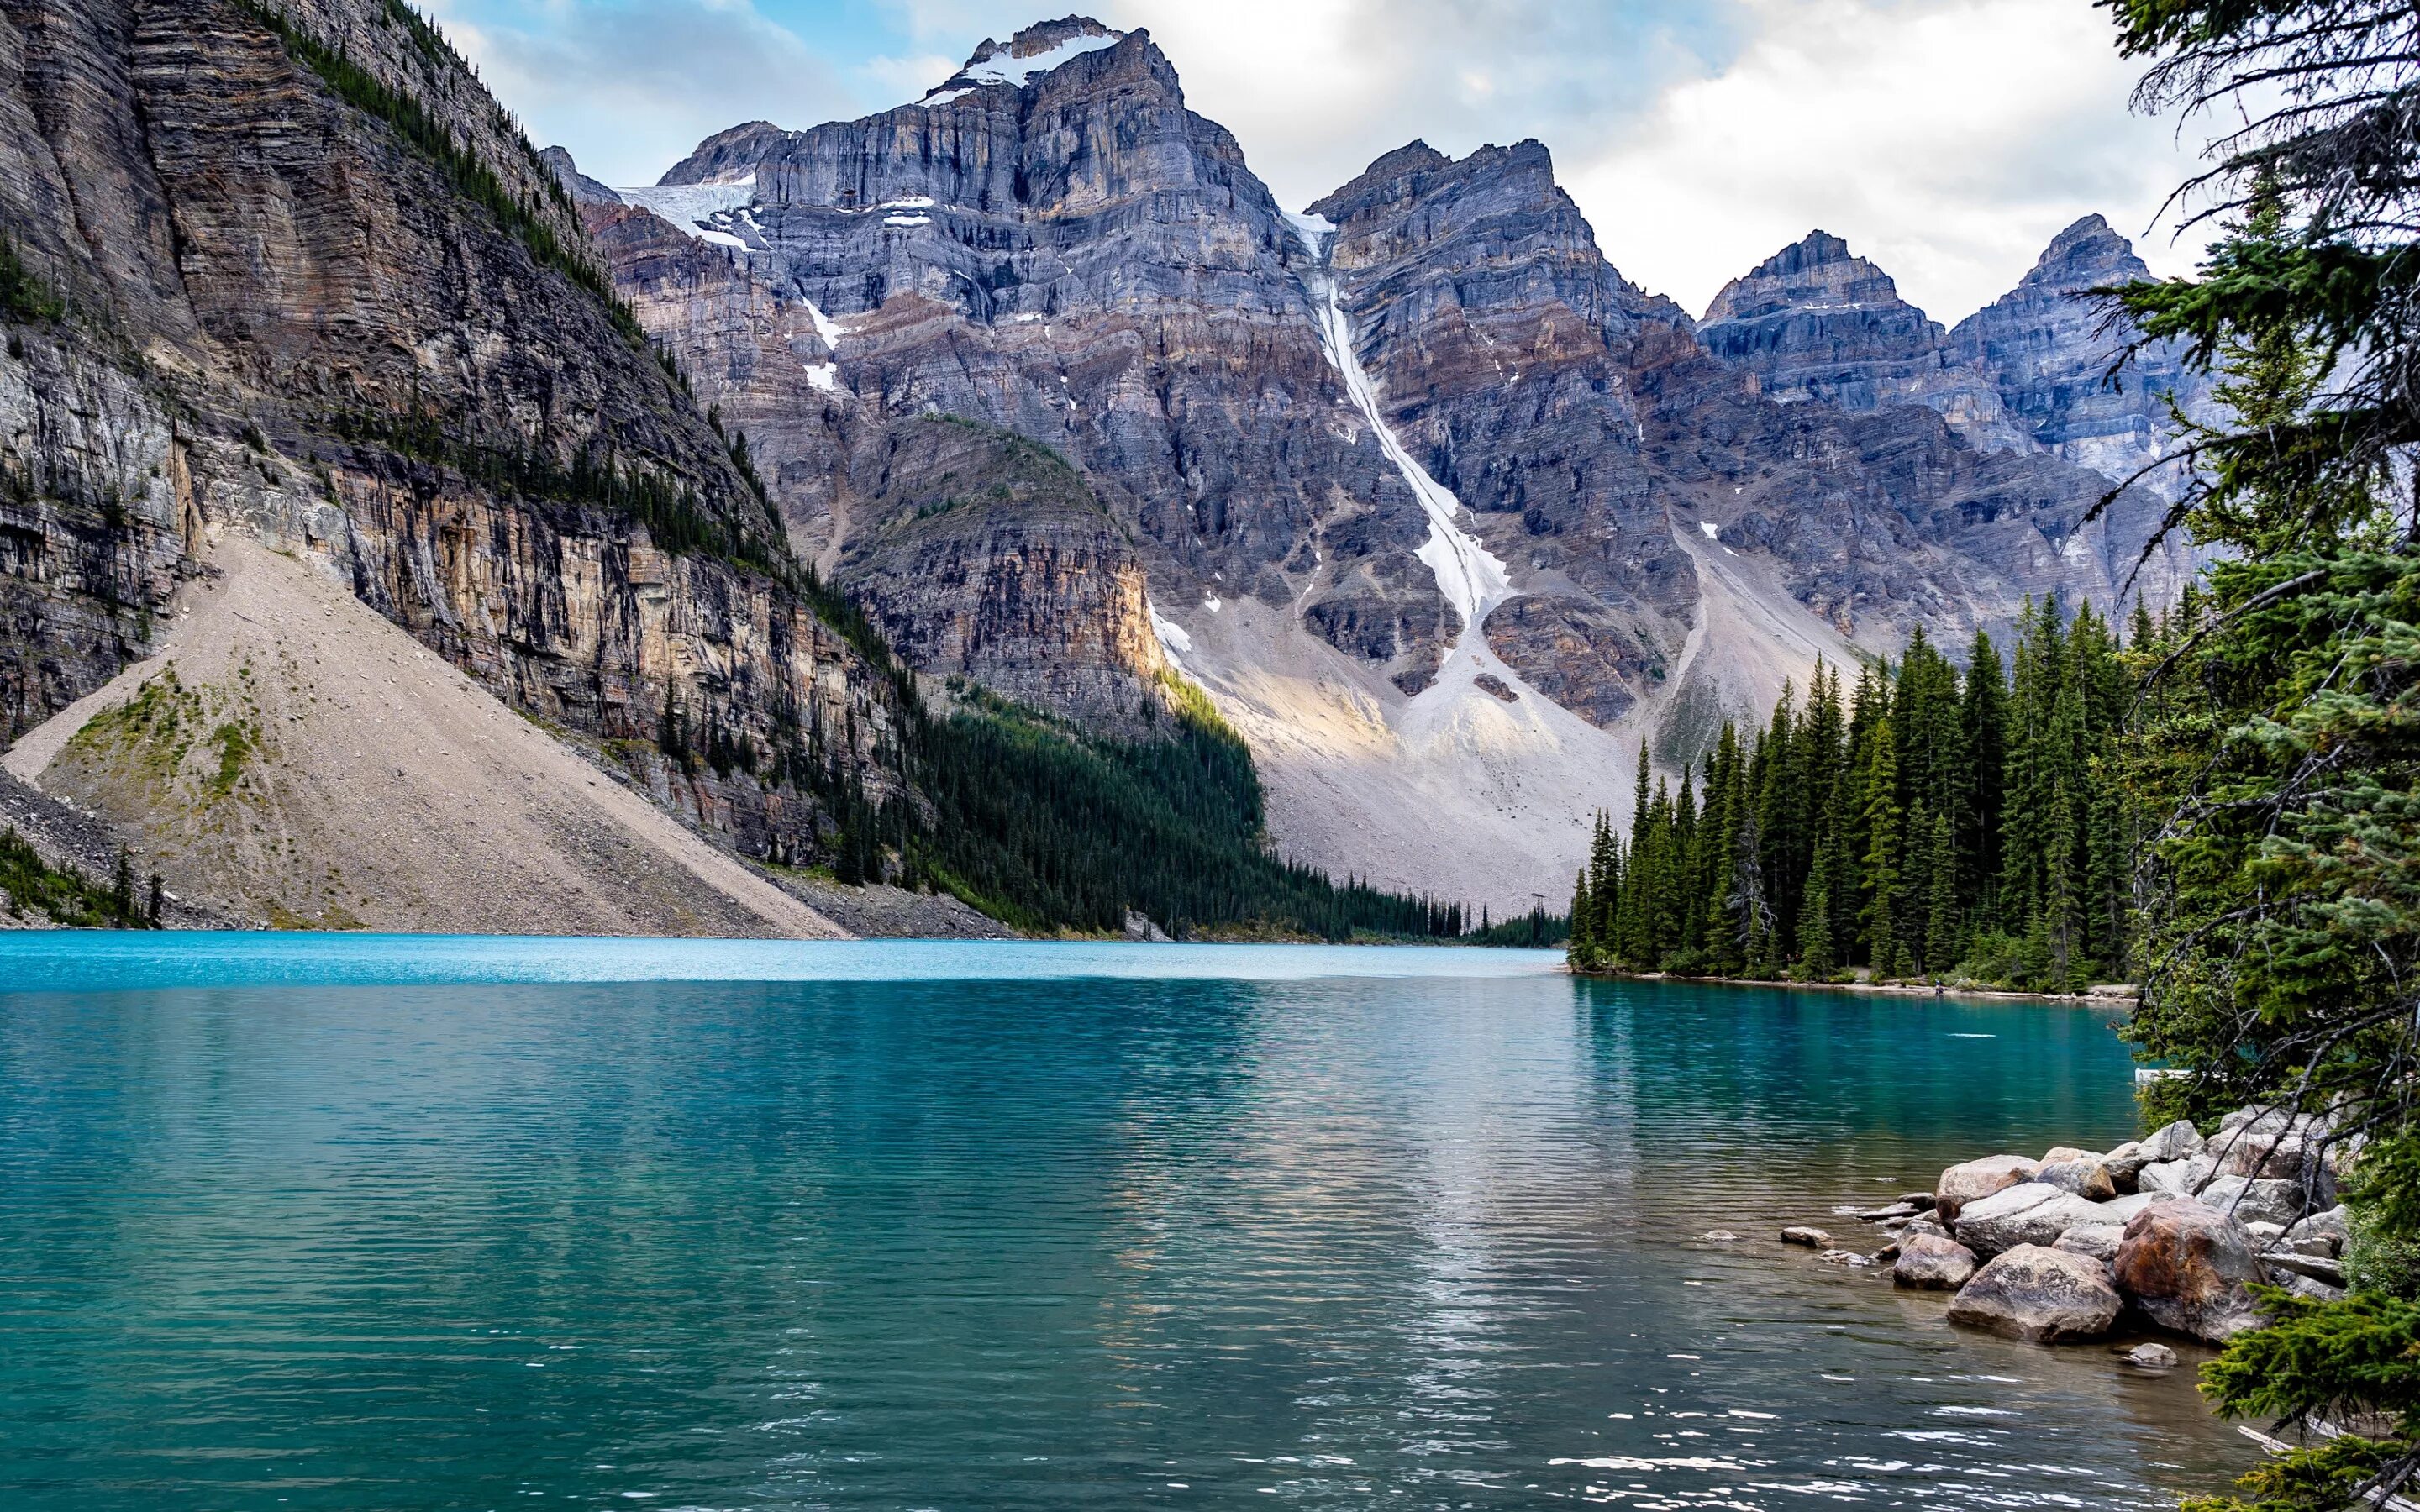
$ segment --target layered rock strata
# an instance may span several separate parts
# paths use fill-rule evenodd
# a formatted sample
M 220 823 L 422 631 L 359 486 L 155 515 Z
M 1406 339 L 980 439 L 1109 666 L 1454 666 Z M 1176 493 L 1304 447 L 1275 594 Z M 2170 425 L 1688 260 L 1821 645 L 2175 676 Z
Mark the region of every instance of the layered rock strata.
M 8 493 L 0 563 L 0 691 L 21 729 L 94 687 L 148 647 L 174 582 L 213 533 L 243 532 L 313 563 L 519 710 L 629 749 L 634 773 L 698 826 L 752 854 L 813 852 L 825 820 L 809 793 L 770 774 L 815 763 L 885 782 L 876 753 L 892 718 L 883 686 L 788 586 L 776 524 L 703 415 L 616 308 L 557 179 L 441 38 L 404 6 L 368 1 L 12 0 L 0 19 L 0 45 L 11 61 L 0 97 L 0 224 L 44 295 L 18 301 L 0 381 Z M 714 767 L 658 762 L 649 752 L 672 710 L 746 759 Z

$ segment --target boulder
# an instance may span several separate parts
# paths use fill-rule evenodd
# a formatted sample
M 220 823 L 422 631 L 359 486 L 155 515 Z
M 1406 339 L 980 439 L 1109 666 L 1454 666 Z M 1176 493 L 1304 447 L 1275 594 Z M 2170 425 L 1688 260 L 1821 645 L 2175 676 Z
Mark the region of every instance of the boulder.
M 1856 1268 L 1869 1267 L 1875 1263 L 1872 1257 L 1858 1252 L 1836 1248 L 1823 1250 L 1819 1254 L 1818 1258 L 1826 1263 Z
M 2289 1284 L 2284 1278 L 2288 1275 L 2297 1274 L 2340 1288 L 2346 1285 L 2346 1275 L 2342 1263 L 2335 1258 L 2301 1255 L 2286 1252 L 2262 1254 L 2260 1259 L 2270 1278 L 2282 1285 Z
M 2187 1160 L 2201 1151 L 2205 1141 L 2191 1121 L 2180 1119 L 2136 1143 L 2147 1163 Z
M 1813 1227 L 1799 1226 L 1782 1228 L 1779 1236 L 1782 1243 L 1823 1250 L 1832 1248 L 1832 1236 L 1826 1231 Z
M 2211 1207 L 2233 1214 L 2239 1222 L 2274 1225 L 2280 1232 L 2304 1215 L 2304 1203 L 2301 1184 L 2296 1180 L 2253 1179 L 2241 1176 L 2219 1176 L 2211 1180 L 2199 1193 L 2200 1200 Z
M 1911 1220 L 1899 1233 L 1900 1242 L 1903 1244 L 1910 1239 L 1920 1236 L 1946 1239 L 1953 1238 L 1948 1229 L 1933 1218 L 1927 1216 Z
M 2098 1203 L 2042 1182 L 2026 1182 L 1965 1206 L 1952 1229 L 1959 1241 L 1986 1257 L 2024 1244 L 2053 1245 L 2070 1228 L 2082 1225 L 2123 1224 L 2149 1199 L 2134 1196 Z
M 2101 1158 L 2119 1194 L 2136 1191 L 2136 1179 L 2139 1171 L 2152 1160 L 2139 1142 L 2130 1141 L 2106 1153 Z
M 2232 1121 L 2209 1142 L 2207 1150 L 2217 1162 L 2220 1174 L 2248 1178 L 2300 1180 L 2325 1132 L 2324 1122 L 2314 1115 L 2296 1115 L 2281 1108 L 2227 1115 Z
M 2246 1284 L 2263 1279 L 2248 1236 L 2234 1218 L 2195 1199 L 2172 1197 L 2149 1202 L 2127 1223 L 2113 1269 L 2117 1287 L 2159 1326 L 2212 1342 L 2222 1342 L 2261 1321 Z
M 2125 1354 L 2128 1362 L 2140 1367 L 2150 1369 L 2171 1369 L 2178 1362 L 2178 1356 L 2172 1347 L 2157 1342 L 2147 1342 L 2136 1346 Z
M 2107 1264 L 2113 1263 L 2123 1234 L 2123 1223 L 2081 1223 L 2061 1234 L 2053 1247 L 2071 1253 L 2082 1255 Z
M 1950 1166 L 1944 1171 L 1934 1192 L 1937 1217 L 1946 1224 L 1955 1220 L 1963 1205 L 2031 1180 L 2038 1163 L 2015 1154 L 1997 1154 Z
M 2098 1153 L 2071 1147 L 2054 1147 L 2045 1152 L 2037 1164 L 2039 1167 L 2086 1161 L 2096 1161 L 2101 1158 Z
M 1705 1233 L 1702 1237 L 1705 1241 L 1714 1242 L 1728 1242 L 1736 1241 L 1738 1236 L 1735 1232 L 1725 1229 L 1714 1229 Z
M 2148 1164 L 2138 1171 L 2137 1187 L 2140 1193 L 2190 1196 L 2197 1194 L 2215 1173 L 2215 1162 L 2199 1155 L 2182 1160 Z
M 2319 1279 L 2290 1272 L 2283 1272 L 2273 1276 L 2273 1280 L 2292 1294 L 2323 1303 L 2342 1300 L 2348 1294 L 2345 1288 L 2329 1284 Z
M 2102 1265 L 2089 1257 L 2044 1246 L 2026 1243 L 1989 1260 L 1965 1285 L 1949 1305 L 1950 1321 L 2037 1342 L 2055 1343 L 2102 1337 L 2116 1322 L 2124 1304 Z
M 1962 1288 L 1978 1268 L 1979 1258 L 1964 1246 L 1948 1238 L 1932 1235 L 1915 1235 L 1902 1238 L 1893 1273 L 1894 1285 L 1906 1288 L 1953 1290 Z
M 2282 1247 L 2300 1254 L 2340 1257 L 2349 1237 L 2348 1215 L 2342 1205 L 2305 1216 L 2289 1227 L 2282 1237 Z
M 2039 1167 L 2033 1180 L 2095 1201 L 2107 1200 L 2118 1195 L 2114 1178 L 2099 1156 L 2083 1155 L 2075 1159 L 2055 1163 L 2045 1162 Z

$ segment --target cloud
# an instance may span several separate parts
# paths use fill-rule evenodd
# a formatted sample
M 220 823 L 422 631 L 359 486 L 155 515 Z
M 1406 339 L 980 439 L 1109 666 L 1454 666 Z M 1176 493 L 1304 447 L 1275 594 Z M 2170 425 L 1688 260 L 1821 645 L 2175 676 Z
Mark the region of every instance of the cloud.
M 867 106 L 838 68 L 745 0 L 606 0 L 602 3 L 546 3 L 501 16 L 486 6 L 477 17 L 454 14 L 467 0 L 437 7 L 447 30 L 504 100 L 522 116 L 538 146 L 566 145 L 588 175 L 613 184 L 648 184 L 706 135 L 754 118 L 800 127 L 861 114 Z
M 1754 39 L 1726 69 L 1668 90 L 1630 131 L 1559 160 L 1565 181 L 1595 224 L 1604 249 L 1633 278 L 1700 311 L 1722 284 L 1817 225 L 1843 237 L 1895 276 L 1904 296 L 1948 324 L 2010 287 L 2057 231 L 2087 212 L 2102 212 L 2158 271 L 2185 271 L 2199 243 L 2171 244 L 2168 224 L 2145 235 L 2166 194 L 2193 170 L 2170 123 L 2133 116 L 2126 108 L 2134 70 L 2115 54 L 2106 17 L 2081 0 L 1753 0 Z
M 2088 0 L 1094 0 L 1084 8 L 1117 27 L 1147 26 L 1180 71 L 1192 108 L 1230 128 L 1282 204 L 1304 207 L 1415 136 L 1454 155 L 1530 136 L 1546 143 L 1609 257 L 1635 280 L 1700 311 L 1721 284 L 1820 224 L 1877 261 L 1933 316 L 1951 322 L 2012 285 L 2055 232 L 2084 213 L 2102 212 L 2160 271 L 2184 271 L 2198 247 L 2140 235 L 2191 165 L 2166 124 L 2128 114 L 2133 68 L 2116 55 L 2106 14 Z M 1069 8 L 1055 0 L 442 0 L 449 27 L 541 142 L 562 140 L 597 177 L 645 182 L 711 132 L 753 117 L 799 128 L 916 100 L 975 46 Z

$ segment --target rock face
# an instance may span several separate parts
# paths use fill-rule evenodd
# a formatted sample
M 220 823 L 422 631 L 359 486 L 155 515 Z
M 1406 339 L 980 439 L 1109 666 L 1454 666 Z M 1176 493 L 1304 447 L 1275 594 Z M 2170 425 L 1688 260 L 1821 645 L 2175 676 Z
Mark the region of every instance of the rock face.
M 1719 291 L 1697 329 L 1712 354 L 1753 376 L 1760 393 L 1779 402 L 1816 401 L 1858 412 L 1916 404 L 1940 412 L 1961 437 L 1983 451 L 2020 449 L 2025 439 L 2005 417 L 1999 392 L 1974 365 L 1952 357 L 1941 327 L 1900 298 L 1891 278 L 1836 237 L 1818 229 Z
M 2105 309 L 2090 291 L 2150 276 L 2129 242 L 2095 213 L 2062 230 L 2013 290 L 1959 324 L 1947 340 L 1949 356 L 1988 375 L 2010 419 L 2033 444 L 2117 481 L 2133 477 L 2164 455 L 2175 432 L 2169 401 L 2198 416 L 2211 406 L 2208 377 L 2185 371 L 2176 343 L 2151 345 L 2137 352 L 2111 380 L 2110 371 L 2133 333 L 2128 325 L 2103 331 Z M 2146 486 L 2173 499 L 2186 480 L 2175 468 L 2147 475 Z
M 1533 687 L 1599 725 L 1610 723 L 1651 693 L 1670 666 L 1698 604 L 1697 577 L 1642 455 L 1643 430 L 1628 371 L 1645 334 L 1683 325 L 1679 310 L 1631 286 L 1600 254 L 1589 224 L 1556 181 L 1548 151 L 1533 140 L 1452 161 L 1419 141 L 1388 154 L 1310 209 L 1336 227 L 1326 254 L 1362 362 L 1378 384 L 1385 417 L 1418 461 L 1473 512 L 1481 535 L 1504 561 L 1524 566 L 1536 588 L 1493 613 L 1485 626 L 1488 646 Z
M 1298 269 L 1311 255 L 1224 130 L 1187 111 L 1174 70 L 1150 39 L 1076 20 L 1020 32 L 915 106 L 797 132 L 752 124 L 710 139 L 652 190 L 624 192 L 732 266 L 727 278 L 686 272 L 677 244 L 606 245 L 618 282 L 651 330 L 673 345 L 700 386 L 773 462 L 772 481 L 795 532 L 845 548 L 869 458 L 893 455 L 891 423 L 930 409 L 1012 430 L 1068 456 L 1141 544 L 1168 610 L 1241 594 L 1292 607 L 1320 561 L 1324 586 L 1302 602 L 1303 623 L 1347 653 L 1397 672 L 1433 664 L 1449 625 L 1430 574 L 1411 554 L 1426 535 L 1421 511 L 1354 415 L 1322 350 Z M 782 328 L 781 353 L 769 353 L 749 326 Z M 1133 638 L 1104 624 L 1080 632 L 1103 642 Z
M 2031 1244 L 2016 1247 L 1988 1261 L 1959 1292 L 1947 1311 L 1950 1321 L 2035 1342 L 2055 1343 L 2089 1340 L 2105 1335 L 2116 1322 L 2123 1303 L 2101 1262 L 2065 1251 Z
M 2248 1235 L 2234 1219 L 2196 1200 L 2173 1198 L 2152 1202 L 2128 1221 L 2113 1269 L 2118 1285 L 2147 1315 L 2163 1327 L 2216 1343 L 2260 1321 L 2246 1284 L 2263 1279 Z
M 8 10 L 7 46 L 42 57 L 0 80 L 0 226 L 73 315 L 19 320 L 0 375 L 11 531 L 0 562 L 0 690 L 19 729 L 90 688 L 148 645 L 147 618 L 209 535 L 244 531 L 327 573 L 514 707 L 597 740 L 631 742 L 633 773 L 698 827 L 751 853 L 813 854 L 825 820 L 811 793 L 768 776 L 808 748 L 884 785 L 873 750 L 892 718 L 885 689 L 783 581 L 773 522 L 706 420 L 615 315 L 559 181 L 440 37 L 405 9 L 359 0 L 302 0 L 258 8 L 227 0 L 29 0 Z M 671 767 L 648 749 L 672 706 L 752 759 L 728 772 Z M 405 130 L 407 100 L 502 186 L 483 200 Z M 346 102 L 319 70 L 339 54 L 377 84 L 370 107 Z
M 1149 723 L 1159 704 L 1154 680 L 1172 670 L 1150 619 L 1145 575 L 1133 547 L 1078 473 L 1060 455 L 1013 434 L 935 416 L 894 424 L 879 464 L 869 470 L 833 579 L 866 609 L 898 653 L 923 671 L 968 676 L 1010 697 L 1075 715 L 1096 726 L 1132 730 Z

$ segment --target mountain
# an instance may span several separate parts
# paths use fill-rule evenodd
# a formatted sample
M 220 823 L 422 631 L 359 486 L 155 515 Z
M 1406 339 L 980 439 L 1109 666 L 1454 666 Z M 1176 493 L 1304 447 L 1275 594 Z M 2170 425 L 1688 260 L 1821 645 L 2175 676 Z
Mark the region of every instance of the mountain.
M 11 753 L 11 770 L 113 822 L 168 888 L 237 918 L 426 928 L 590 928 L 752 933 L 831 932 L 814 912 L 721 856 L 813 854 L 831 822 L 817 786 L 894 787 L 881 751 L 898 718 L 892 688 L 804 597 L 757 488 L 613 295 L 566 193 L 439 33 L 394 0 L 308 0 L 278 7 L 228 0 L 23 0 L 0 19 L 0 230 L 9 246 L 8 356 L 1 363 L 0 690 L 12 732 L 45 731 Z M 699 732 L 745 761 L 675 764 L 657 748 L 668 724 Z M 171 595 L 191 581 L 203 597 L 178 617 Z M 814 784 L 773 779 L 813 765 Z
M 2151 276 L 2128 241 L 2097 214 L 2085 217 L 2059 233 L 2013 291 L 1958 324 L 1947 341 L 1950 354 L 1987 376 L 2032 443 L 2118 481 L 2133 478 L 2158 460 L 2176 433 L 2170 401 L 2198 419 L 2211 409 L 2209 377 L 2185 369 L 2178 342 L 2147 344 L 2118 366 L 2134 332 L 2122 322 L 2112 325 L 2090 291 Z M 2175 497 L 2186 479 L 2173 467 L 2150 472 L 2143 482 L 2164 497 Z
M 2177 431 L 2170 402 L 2197 418 L 2210 407 L 2208 378 L 2185 370 L 2177 342 L 2148 343 L 2130 355 L 2133 328 L 2111 317 L 2093 291 L 2151 275 L 2130 243 L 2093 214 L 2062 230 L 2016 288 L 1947 332 L 1900 299 L 1888 275 L 1830 234 L 1817 230 L 1722 289 L 1697 328 L 1709 351 L 1755 379 L 1761 393 L 1784 401 L 1812 399 L 1859 412 L 1915 403 L 1940 412 L 1959 435 L 1981 451 L 2046 451 L 2117 483 L 2133 482 L 2172 500 L 2186 480 L 2180 471 L 2154 467 Z
M 1261 850 L 1383 887 L 1517 910 L 1569 883 L 1591 805 L 1624 803 L 1640 746 L 1670 775 L 1827 660 L 1891 654 L 1918 625 L 1957 644 L 2050 591 L 2114 603 L 2161 500 L 2137 488 L 2087 526 L 2111 468 L 2158 443 L 2143 395 L 2093 385 L 2107 349 L 2068 296 L 2132 255 L 2104 227 L 2079 226 L 2012 295 L 1946 336 L 1835 239 L 1817 236 L 1732 286 L 1702 324 L 1621 278 L 1534 142 L 1452 158 L 1414 142 L 1298 214 L 1284 212 L 1148 36 L 1071 17 L 987 43 L 916 104 L 802 131 L 748 122 L 710 137 L 655 185 L 613 189 L 531 145 L 435 29 L 396 0 L 15 0 L 0 21 L 0 675 L 13 816 L 41 835 L 110 827 L 190 917 L 328 926 L 812 934 L 873 905 L 800 870 L 939 881 L 1034 928 L 1108 927 L 1146 901 L 1171 922 L 1283 918 L 1315 930 L 1448 928 L 1418 901 L 1341 889 Z M 984 928 L 969 910 L 901 893 L 880 903 L 897 928 Z M 2192 563 L 2168 553 L 2143 581 L 2165 594 Z
M 1780 402 L 1813 399 L 1852 410 L 1868 411 L 1900 404 L 1919 404 L 1940 412 L 1960 435 L 1983 451 L 2023 448 L 2025 440 L 2004 412 L 2001 395 L 1989 380 L 1951 355 L 1942 328 L 1900 297 L 1891 278 L 1836 237 L 1818 229 L 1720 290 L 1697 328 L 1699 338 L 1713 354 L 1756 376 L 1759 392 Z
M 1729 287 L 1702 323 L 1621 277 L 1535 142 L 1451 158 L 1414 142 L 1295 216 L 1282 213 L 1227 131 L 1187 110 L 1174 67 L 1148 36 L 1071 17 L 988 43 L 917 104 L 799 131 L 750 122 L 709 138 L 658 183 L 582 204 L 621 294 L 755 456 L 791 534 L 928 674 L 965 676 L 1106 730 L 1145 730 L 1171 674 L 1199 682 L 1254 748 L 1280 847 L 1329 870 L 1514 906 L 1567 884 L 1591 804 L 1621 804 L 1641 740 L 1668 772 L 1702 754 L 1726 717 L 1757 718 L 1816 662 L 1891 653 L 1919 624 L 1951 643 L 2010 623 L 2028 594 L 2118 599 L 2161 501 L 2138 489 L 2086 525 L 2110 481 L 2036 432 L 2046 402 L 2080 430 L 2107 421 L 2071 384 L 2046 401 L 2012 380 L 2031 330 L 2064 354 L 2073 342 L 2065 284 L 2047 274 L 1977 358 L 1899 298 L 1887 276 L 1820 232 Z M 2157 595 L 2191 565 L 2167 552 L 2144 579 Z M 1001 437 L 1041 449 L 1015 476 Z M 2043 392 L 2071 367 L 2036 354 Z

